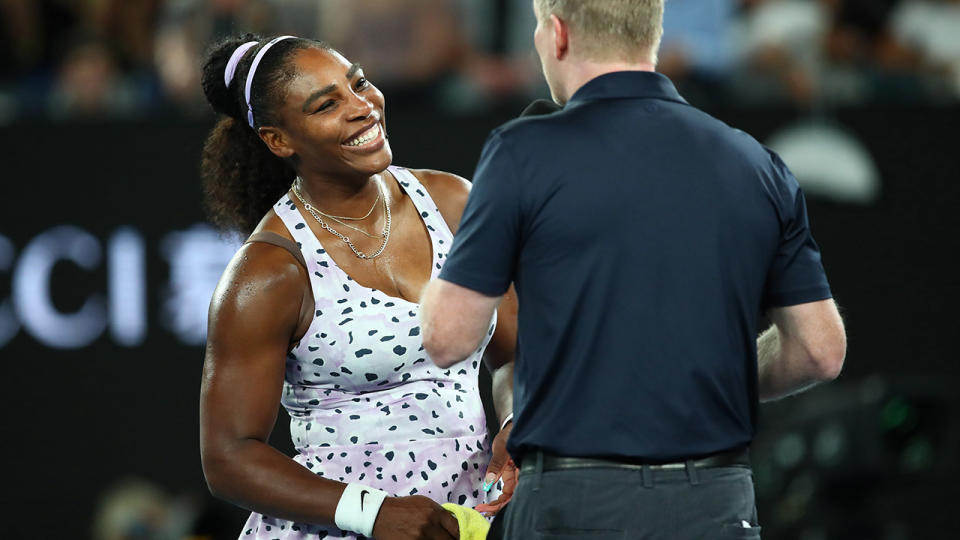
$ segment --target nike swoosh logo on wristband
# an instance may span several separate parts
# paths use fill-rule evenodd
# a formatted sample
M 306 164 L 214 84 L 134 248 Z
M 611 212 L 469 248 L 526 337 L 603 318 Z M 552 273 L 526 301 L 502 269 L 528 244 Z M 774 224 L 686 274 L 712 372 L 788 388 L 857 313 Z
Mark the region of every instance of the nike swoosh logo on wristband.
M 369 493 L 371 493 L 367 490 L 362 490 L 360 494 L 360 507 L 361 513 L 363 510 L 363 506 L 364 496 Z

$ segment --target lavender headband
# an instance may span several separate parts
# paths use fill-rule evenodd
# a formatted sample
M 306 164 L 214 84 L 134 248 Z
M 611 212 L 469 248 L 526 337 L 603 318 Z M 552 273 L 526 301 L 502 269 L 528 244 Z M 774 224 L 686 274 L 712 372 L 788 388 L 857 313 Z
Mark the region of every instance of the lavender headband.
M 248 122 L 252 129 L 254 126 L 254 120 L 250 95 L 254 76 L 257 68 L 260 62 L 268 50 L 274 45 L 280 41 L 287 39 L 293 39 L 296 37 L 287 35 L 275 38 L 269 42 L 259 50 L 252 63 L 246 79 L 244 96 L 247 107 Z M 258 41 L 251 41 L 238 46 L 234 51 L 229 59 L 224 72 L 224 78 L 225 86 L 229 87 L 235 75 L 236 70 L 240 61 L 246 52 L 258 44 Z
M 258 44 L 258 41 L 250 41 L 238 46 L 232 54 L 225 69 L 224 76 L 225 87 L 229 87 L 234 77 L 237 66 L 245 53 L 251 48 Z
M 254 117 L 251 104 L 251 89 L 257 67 L 266 53 L 272 46 L 281 41 L 287 39 L 295 39 L 295 36 L 286 35 L 275 38 L 269 42 L 259 50 L 252 63 L 246 79 L 245 90 L 245 100 L 247 107 L 248 124 L 253 128 L 254 126 Z

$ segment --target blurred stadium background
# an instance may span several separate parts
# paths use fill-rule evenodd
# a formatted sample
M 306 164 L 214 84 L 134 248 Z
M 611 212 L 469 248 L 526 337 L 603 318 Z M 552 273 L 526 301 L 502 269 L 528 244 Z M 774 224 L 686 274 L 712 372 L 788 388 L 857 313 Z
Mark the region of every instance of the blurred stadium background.
M 0 537 L 127 539 L 236 538 L 246 513 L 209 497 L 199 468 L 197 402 L 208 300 L 221 271 L 238 243 L 204 225 L 198 175 L 200 144 L 214 121 L 199 88 L 199 59 L 208 42 L 237 30 L 324 38 L 360 64 L 387 96 L 387 119 L 397 164 L 448 170 L 469 178 L 488 130 L 517 115 L 531 99 L 548 95 L 532 48 L 533 17 L 527 0 L 0 0 L 0 134 L 3 184 L 0 229 L 0 354 L 4 369 L 3 518 Z M 960 0 L 668 0 L 660 70 L 673 78 L 689 101 L 780 151 L 807 191 L 813 228 L 849 328 L 847 367 L 839 380 L 798 397 L 763 406 L 753 457 L 764 538 L 790 540 L 953 538 L 960 503 L 960 357 L 957 346 L 957 251 L 960 232 Z M 276 446 L 291 451 L 283 414 L 273 436 Z

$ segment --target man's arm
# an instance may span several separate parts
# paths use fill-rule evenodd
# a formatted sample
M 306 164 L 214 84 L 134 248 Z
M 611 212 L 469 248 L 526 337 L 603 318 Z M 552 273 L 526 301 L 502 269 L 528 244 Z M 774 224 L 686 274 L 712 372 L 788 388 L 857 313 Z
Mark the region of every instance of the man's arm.
M 431 282 L 422 295 L 420 316 L 425 348 L 435 364 L 445 368 L 464 359 L 476 350 L 489 326 L 494 312 L 513 280 L 521 229 L 521 182 L 517 180 L 517 169 L 502 136 L 496 130 L 487 140 L 479 162 L 473 184 L 449 253 L 438 278 Z
M 491 297 L 442 279 L 433 279 L 422 295 L 420 315 L 424 346 L 431 359 L 438 367 L 446 368 L 466 358 L 477 349 L 490 326 L 492 316 L 503 296 Z
M 759 337 L 757 342 L 759 375 L 758 383 L 760 401 L 775 400 L 804 390 L 818 383 L 835 379 L 841 371 L 846 353 L 846 337 L 843 323 L 834 301 L 829 299 L 819 301 L 772 309 L 770 313 L 773 325 Z

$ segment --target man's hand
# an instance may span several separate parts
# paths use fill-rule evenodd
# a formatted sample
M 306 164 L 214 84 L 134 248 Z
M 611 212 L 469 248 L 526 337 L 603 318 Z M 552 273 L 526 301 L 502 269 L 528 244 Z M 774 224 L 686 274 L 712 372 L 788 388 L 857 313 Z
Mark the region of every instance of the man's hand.
M 491 461 L 488 466 L 484 487 L 491 486 L 499 479 L 503 479 L 503 489 L 500 497 L 491 503 L 487 504 L 481 504 L 475 507 L 476 510 L 488 516 L 494 515 L 500 511 L 511 499 L 518 482 L 518 472 L 516 466 L 510 457 L 506 449 L 506 444 L 513 425 L 512 420 L 501 430 L 493 440 Z
M 430 499 L 422 496 L 410 496 L 406 497 L 389 497 L 384 500 L 374 525 L 373 537 L 378 540 L 444 540 L 459 539 L 459 524 L 452 514 Z

